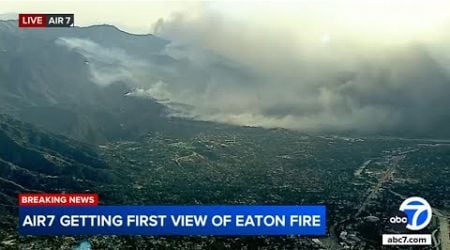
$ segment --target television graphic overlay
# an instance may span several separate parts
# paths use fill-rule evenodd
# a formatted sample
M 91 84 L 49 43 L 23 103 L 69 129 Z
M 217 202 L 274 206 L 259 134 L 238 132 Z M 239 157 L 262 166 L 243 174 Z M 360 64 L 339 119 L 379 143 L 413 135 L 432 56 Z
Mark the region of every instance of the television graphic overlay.
M 98 206 L 98 195 L 94 194 L 20 194 L 21 205 L 19 212 L 19 232 L 23 235 L 128 235 L 227 235 L 301 235 L 324 236 L 326 232 L 326 208 L 322 206 L 216 206 L 209 205 L 205 206 L 189 206 L 185 205 L 177 206 Z
M 428 226 L 431 220 L 432 216 L 432 209 L 429 203 L 424 199 L 420 197 L 411 197 L 402 202 L 399 210 L 406 213 L 408 217 L 408 222 L 406 226 L 407 229 L 416 231 L 423 229 Z
M 426 228 L 431 222 L 433 212 L 429 203 L 424 199 L 420 197 L 409 197 L 402 202 L 399 208 L 402 215 L 401 216 L 397 215 L 389 218 L 389 223 L 403 232 L 405 228 L 410 231 L 419 231 Z M 432 245 L 432 238 L 431 234 L 383 234 L 383 245 Z
M 21 28 L 33 28 L 54 27 L 74 27 L 74 14 L 19 14 L 18 18 L 19 18 L 18 26 Z

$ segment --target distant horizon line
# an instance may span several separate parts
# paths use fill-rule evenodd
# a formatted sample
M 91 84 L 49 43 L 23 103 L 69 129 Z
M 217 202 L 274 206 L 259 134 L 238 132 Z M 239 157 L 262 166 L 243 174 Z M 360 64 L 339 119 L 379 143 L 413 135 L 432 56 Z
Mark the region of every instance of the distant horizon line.
M 153 36 L 157 37 L 161 39 L 168 40 L 164 38 L 149 32 L 150 33 L 133 33 L 120 28 L 117 26 L 113 24 L 105 23 L 95 23 L 97 24 L 92 24 L 84 26 L 75 25 L 72 27 L 77 28 L 88 28 L 100 26 L 109 26 L 114 28 L 120 32 L 126 33 L 126 34 L 134 36 Z M 0 19 L 0 22 L 12 22 L 10 21 L 18 22 L 18 18 L 14 19 Z

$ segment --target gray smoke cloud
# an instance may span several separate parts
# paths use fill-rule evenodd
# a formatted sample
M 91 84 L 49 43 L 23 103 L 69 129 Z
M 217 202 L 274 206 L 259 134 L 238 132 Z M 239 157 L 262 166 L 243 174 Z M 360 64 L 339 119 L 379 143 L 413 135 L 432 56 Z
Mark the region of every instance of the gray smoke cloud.
M 231 22 L 222 16 L 209 12 L 193 18 L 178 13 L 168 20 L 160 19 L 154 26 L 156 34 L 171 41 L 158 55 L 174 59 L 176 63 L 160 65 L 149 59 L 131 55 L 118 48 L 104 48 L 90 41 L 62 38 L 58 42 L 72 49 L 76 49 L 93 62 L 91 67 L 93 79 L 102 86 L 118 80 L 126 80 L 136 89 L 127 95 L 138 97 L 151 97 L 171 108 L 174 116 L 244 125 L 285 128 L 319 132 L 326 131 L 353 131 L 367 133 L 395 133 L 421 136 L 450 135 L 449 123 L 450 119 L 450 47 L 446 43 L 450 39 L 439 39 L 434 42 L 412 41 L 396 44 L 386 44 L 374 42 L 363 42 L 357 39 L 345 39 L 345 32 L 337 32 L 333 35 L 310 32 L 295 36 L 290 31 L 271 27 L 255 27 L 241 23 Z M 110 61 L 116 62 L 112 68 Z
M 207 71 L 214 72 L 213 68 L 218 65 L 217 57 L 209 57 L 202 54 L 206 49 L 231 60 L 248 75 L 234 69 L 224 74 L 212 74 L 206 82 L 177 85 L 180 100 L 195 108 L 189 111 L 191 116 L 200 119 L 268 127 L 279 127 L 312 131 L 352 131 L 378 133 L 410 133 L 422 136 L 437 134 L 449 135 L 450 109 L 450 77 L 450 46 L 446 45 L 449 39 L 441 38 L 432 42 L 410 41 L 397 44 L 369 43 L 353 39 L 345 39 L 337 32 L 336 41 L 327 34 L 314 38 L 306 32 L 295 39 L 289 31 L 256 28 L 225 21 L 221 16 L 208 13 L 193 19 L 179 14 L 168 20 L 158 20 L 157 27 L 158 34 L 174 42 L 165 52 L 175 58 L 184 58 Z M 192 84 L 202 86 L 197 89 Z

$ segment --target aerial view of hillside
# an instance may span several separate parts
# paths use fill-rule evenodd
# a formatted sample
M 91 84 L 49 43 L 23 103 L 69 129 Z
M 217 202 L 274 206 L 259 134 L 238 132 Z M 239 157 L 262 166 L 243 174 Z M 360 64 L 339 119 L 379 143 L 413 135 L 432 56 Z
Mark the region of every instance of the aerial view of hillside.
M 441 249 L 450 249 L 450 53 L 448 29 L 450 25 L 449 5 L 444 2 L 431 6 L 420 0 L 417 4 L 393 3 L 390 9 L 386 1 L 369 1 L 365 6 L 353 1 L 304 2 L 257 2 L 262 6 L 259 14 L 251 12 L 252 4 L 227 3 L 219 1 L 195 3 L 174 2 L 170 4 L 117 1 L 106 7 L 68 1 L 65 6 L 50 0 L 38 7 L 30 1 L 7 1 L 0 6 L 0 249 Z M 301 235 L 201 236 L 83 235 L 37 236 L 19 234 L 19 197 L 20 193 L 98 193 L 101 205 L 325 205 L 327 210 L 327 235 L 307 237 Z M 431 218 L 426 226 L 406 233 L 429 235 L 432 242 L 419 246 L 386 246 L 382 234 L 404 234 L 405 230 L 391 221 L 405 199 L 418 196 L 429 202 Z M 17 13 L 36 12 L 61 13 L 61 5 L 75 15 L 75 26 L 62 28 L 20 28 Z M 94 17 L 93 13 L 108 10 L 123 18 Z M 126 6 L 134 10 L 133 15 L 121 12 Z M 138 18 L 146 20 L 146 24 L 137 23 Z

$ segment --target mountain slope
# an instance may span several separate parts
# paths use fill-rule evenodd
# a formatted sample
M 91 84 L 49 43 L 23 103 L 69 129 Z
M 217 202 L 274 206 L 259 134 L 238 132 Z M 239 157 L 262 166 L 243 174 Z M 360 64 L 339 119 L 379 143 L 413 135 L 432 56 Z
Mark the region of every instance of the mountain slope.
M 91 69 L 82 53 L 57 44 L 56 40 L 61 37 L 86 38 L 90 41 L 103 43 L 107 46 L 112 46 L 125 48 L 132 53 L 140 51 L 146 51 L 146 56 L 152 59 L 152 52 L 160 51 L 166 42 L 153 36 L 132 36 L 107 25 L 69 29 L 27 30 L 19 30 L 14 21 L 0 21 L 0 111 L 11 115 L 17 118 L 45 128 L 55 133 L 61 134 L 92 143 L 105 142 L 109 140 L 131 137 L 143 131 L 135 129 L 144 122 L 148 123 L 148 128 L 144 128 L 143 132 L 153 128 L 164 127 L 165 120 L 164 115 L 164 107 L 151 99 L 141 99 L 125 96 L 133 89 L 126 80 L 122 81 L 113 81 L 109 86 L 100 86 L 93 81 Z
M 89 146 L 79 143 L 61 136 L 50 134 L 35 128 L 30 125 L 13 119 L 7 116 L 0 115 L 0 196 L 2 196 L 2 205 L 13 206 L 17 205 L 17 194 L 21 192 L 43 192 L 82 191 L 91 189 L 95 184 L 115 180 L 107 164 L 98 156 L 94 149 Z
M 250 75 L 237 64 L 213 53 L 202 51 L 189 58 L 190 52 L 173 46 L 170 42 L 152 35 L 135 35 L 124 32 L 111 25 L 98 25 L 86 27 L 43 29 L 18 29 L 16 21 L 0 21 L 0 111 L 13 116 L 18 119 L 40 126 L 54 133 L 61 134 L 86 142 L 100 144 L 116 140 L 127 140 L 134 139 L 149 132 L 184 132 L 176 123 L 180 120 L 169 116 L 176 107 L 182 107 L 183 111 L 193 108 L 176 98 L 172 100 L 169 95 L 174 92 L 179 92 L 188 87 L 189 91 L 183 91 L 187 98 L 196 98 L 191 92 L 200 93 L 206 89 L 209 82 L 218 79 L 227 79 L 219 84 L 223 90 L 212 90 L 218 93 L 228 90 L 243 82 L 250 82 Z M 205 58 L 214 63 L 205 66 L 200 62 Z M 203 59 L 198 61 L 199 56 Z

